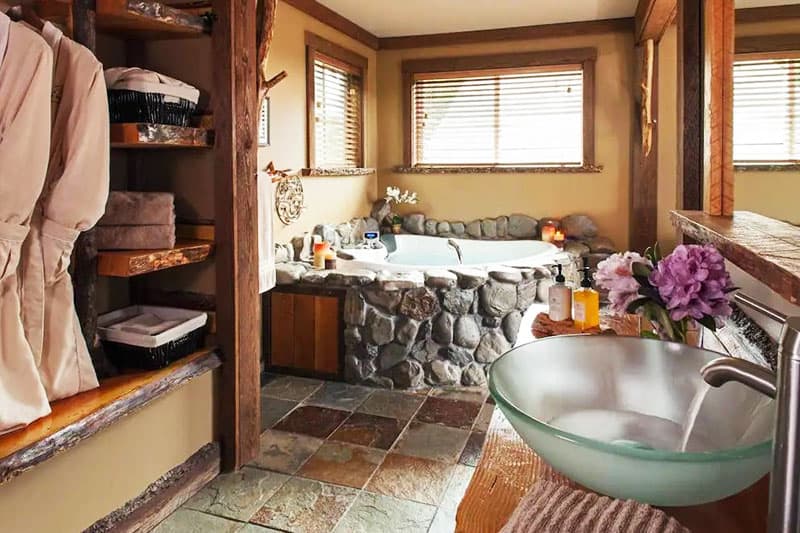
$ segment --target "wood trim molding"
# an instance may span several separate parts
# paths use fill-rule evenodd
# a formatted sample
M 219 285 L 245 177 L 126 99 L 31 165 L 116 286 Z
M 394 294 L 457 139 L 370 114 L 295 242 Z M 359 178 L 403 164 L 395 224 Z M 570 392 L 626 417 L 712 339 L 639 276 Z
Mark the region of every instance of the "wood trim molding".
M 107 532 L 124 533 L 131 533 L 151 530 L 198 492 L 220 473 L 220 445 L 215 442 L 206 444 L 182 463 L 151 484 L 137 497 L 129 501 L 122 507 L 91 525 L 84 533 L 103 533 Z
M 485 30 L 389 37 L 379 38 L 379 49 L 384 50 L 417 48 L 494 42 L 499 41 L 529 40 L 558 37 L 564 37 L 621 32 L 632 32 L 634 28 L 634 18 L 618 18 L 600 20 L 550 24 Z
M 221 427 L 223 465 L 225 469 L 236 469 L 253 460 L 259 452 L 260 422 L 260 307 L 258 272 L 257 205 L 257 121 L 259 104 L 257 94 L 257 46 L 255 20 L 256 0 L 212 0 L 216 17 L 212 39 L 214 65 L 223 75 L 214 76 L 213 100 L 216 134 L 214 173 L 215 177 L 216 284 L 220 289 L 216 296 L 218 338 L 223 352 L 222 384 L 219 403 Z
M 792 34 L 777 34 L 758 36 L 738 37 L 735 41 L 735 54 L 746 54 L 772 52 L 800 51 L 800 34 L 794 33 Z
M 635 18 L 635 40 L 637 44 L 649 40 L 659 41 L 668 27 L 673 23 L 677 13 L 677 0 L 639 0 L 636 11 Z
M 316 51 L 355 67 L 365 72 L 369 64 L 367 58 L 349 49 L 332 42 L 311 32 L 305 31 L 305 42 L 306 46 Z
M 796 4 L 792 5 L 786 5 L 736 9 L 735 16 L 735 21 L 737 24 L 744 23 L 751 23 L 800 18 L 800 5 Z
M 314 0 L 282 0 L 287 4 L 301 11 L 323 23 L 341 32 L 351 38 L 369 47 L 374 50 L 378 50 L 379 46 L 379 38 L 367 30 L 325 6 Z
M 678 77 L 678 107 L 677 111 L 679 166 L 679 191 L 678 204 L 682 209 L 697 210 L 702 209 L 703 195 L 703 155 L 704 151 L 703 108 L 704 97 L 703 92 L 704 63 L 703 54 L 703 2 L 698 0 L 678 0 L 678 59 L 677 63 Z
M 403 167 L 413 167 L 417 164 L 414 159 L 413 140 L 414 132 L 412 106 L 412 95 L 415 75 L 430 73 L 489 70 L 490 69 L 508 69 L 543 66 L 569 65 L 573 64 L 582 66 L 584 75 L 583 124 L 583 167 L 595 167 L 595 136 L 594 132 L 595 110 L 595 65 L 597 54 L 597 48 L 582 48 L 487 55 L 444 57 L 408 60 L 404 60 L 401 65 L 403 84 L 402 92 L 403 120 Z

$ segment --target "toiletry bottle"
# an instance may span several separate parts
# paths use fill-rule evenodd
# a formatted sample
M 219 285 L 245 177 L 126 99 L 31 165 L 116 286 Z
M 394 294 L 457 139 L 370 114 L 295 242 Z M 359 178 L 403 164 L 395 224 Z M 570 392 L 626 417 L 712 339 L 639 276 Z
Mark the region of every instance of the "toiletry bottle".
M 599 293 L 592 288 L 591 275 L 591 270 L 588 265 L 588 261 L 584 257 L 584 265 L 582 269 L 583 275 L 580 288 L 575 291 L 573 295 L 574 309 L 573 317 L 574 315 L 575 326 L 582 330 L 599 327 Z
M 548 314 L 551 320 L 556 321 L 568 320 L 571 318 L 572 302 L 572 290 L 566 286 L 561 264 L 557 264 L 558 273 L 555 279 L 555 284 L 549 288 L 548 297 L 549 309 Z

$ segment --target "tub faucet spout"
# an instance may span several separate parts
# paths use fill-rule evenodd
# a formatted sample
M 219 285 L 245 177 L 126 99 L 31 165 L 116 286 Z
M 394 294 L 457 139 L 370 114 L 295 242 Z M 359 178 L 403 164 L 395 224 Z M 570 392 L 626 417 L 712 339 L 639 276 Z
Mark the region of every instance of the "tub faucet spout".
M 729 381 L 737 381 L 777 400 L 775 429 L 773 443 L 773 459 L 770 486 L 768 529 L 769 533 L 800 533 L 800 455 L 797 450 L 800 445 L 800 317 L 787 318 L 773 310 L 756 305 L 745 296 L 736 301 L 783 323 L 778 360 L 777 375 L 770 370 L 750 362 L 728 357 L 719 358 L 711 362 L 701 370 L 704 380 L 712 386 L 718 387 Z
M 450 238 L 448 238 L 447 242 L 448 246 L 452 247 L 455 251 L 457 255 L 458 261 L 459 264 L 463 264 L 463 258 L 462 251 L 460 246 L 454 239 Z

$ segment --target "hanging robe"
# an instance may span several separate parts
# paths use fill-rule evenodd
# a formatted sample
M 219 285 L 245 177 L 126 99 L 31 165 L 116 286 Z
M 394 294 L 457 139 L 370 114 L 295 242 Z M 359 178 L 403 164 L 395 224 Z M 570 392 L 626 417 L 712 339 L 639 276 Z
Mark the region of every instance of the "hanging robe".
M 73 287 L 68 268 L 74 243 L 81 232 L 91 228 L 103 214 L 109 187 L 109 121 L 106 89 L 102 67 L 91 51 L 64 36 L 55 26 L 46 21 L 41 34 L 53 50 L 54 62 L 52 101 L 52 127 L 50 157 L 44 188 L 33 215 L 30 234 L 24 246 L 22 264 L 23 292 L 23 318 L 26 333 L 36 359 L 41 379 L 50 401 L 68 397 L 98 386 L 96 374 L 80 326 L 74 306 Z
M 28 233 L 30 217 L 43 185 L 47 166 L 50 143 L 50 96 L 52 85 L 52 52 L 38 35 L 19 24 L 12 24 L 4 13 L 0 13 L 0 41 L 4 42 L 5 54 L 0 56 L 0 433 L 17 429 L 49 413 L 50 409 L 44 388 L 40 380 L 33 355 L 25 336 L 20 314 L 19 283 L 17 272 L 23 241 Z

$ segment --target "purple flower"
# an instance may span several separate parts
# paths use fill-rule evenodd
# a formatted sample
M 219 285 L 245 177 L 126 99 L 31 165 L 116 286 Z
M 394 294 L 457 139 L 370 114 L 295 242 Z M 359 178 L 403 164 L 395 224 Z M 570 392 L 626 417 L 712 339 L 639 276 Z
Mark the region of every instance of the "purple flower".
M 649 261 L 637 253 L 633 252 L 625 252 L 612 255 L 598 264 L 595 279 L 599 286 L 610 292 L 608 296 L 611 309 L 617 314 L 623 314 L 627 312 L 628 305 L 639 297 L 638 291 L 641 285 L 633 277 L 632 264 L 638 262 L 650 265 Z
M 724 259 L 713 245 L 680 245 L 671 254 L 659 262 L 656 269 L 652 273 L 649 280 L 657 289 L 666 306 L 672 320 L 679 321 L 685 318 L 700 319 L 707 315 L 715 318 L 729 316 L 732 311 L 728 295 L 732 285 L 730 277 L 725 267 Z

